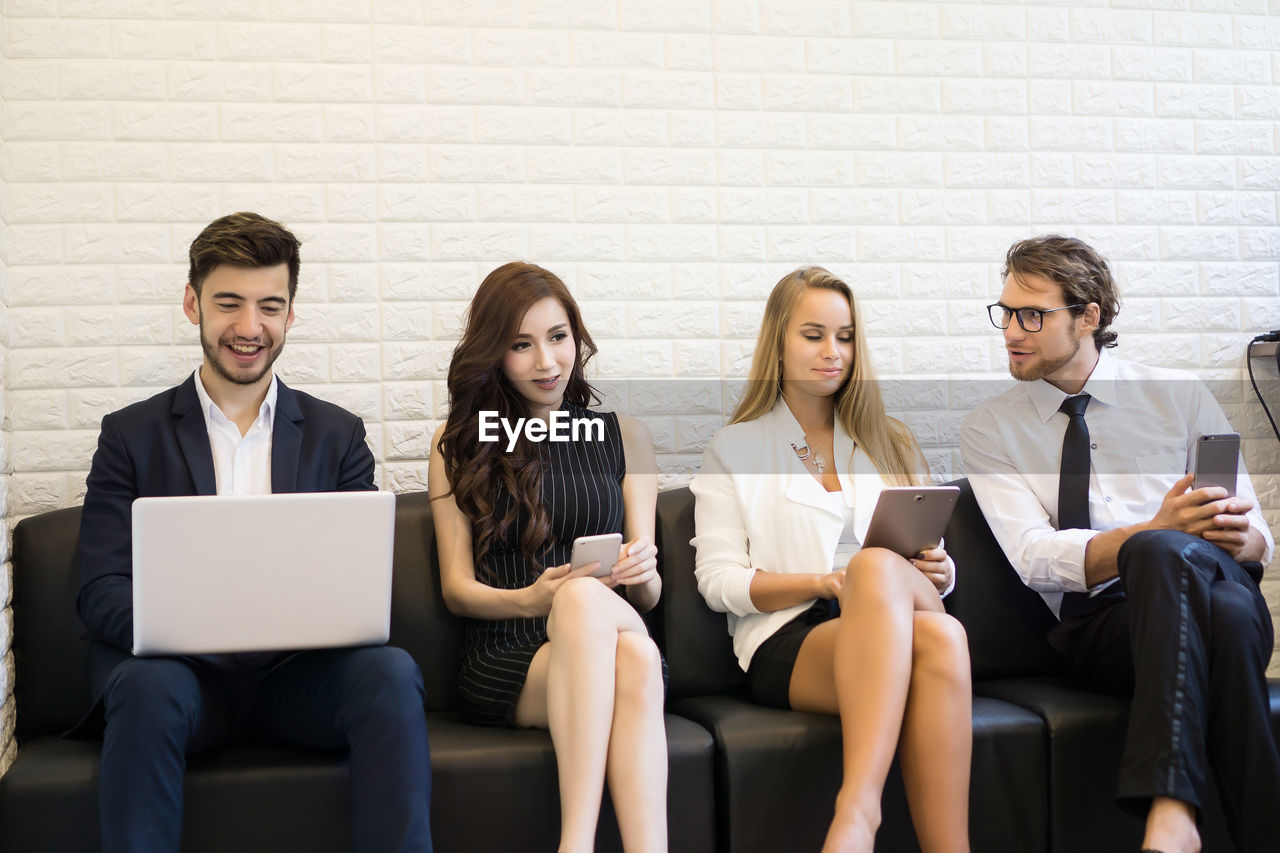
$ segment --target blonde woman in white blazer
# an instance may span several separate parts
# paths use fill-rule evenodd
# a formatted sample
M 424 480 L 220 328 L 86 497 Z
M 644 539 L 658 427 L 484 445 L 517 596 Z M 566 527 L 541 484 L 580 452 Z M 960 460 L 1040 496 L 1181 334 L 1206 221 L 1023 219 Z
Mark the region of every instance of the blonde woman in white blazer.
M 784 708 L 838 714 L 842 722 L 844 775 L 824 851 L 871 851 L 879 824 L 882 787 L 897 748 L 916 833 L 924 853 L 968 850 L 968 792 L 971 749 L 971 691 L 967 642 L 961 625 L 944 611 L 940 597 L 955 585 L 955 566 L 941 547 L 907 559 L 881 548 L 859 549 L 880 491 L 886 485 L 914 485 L 926 468 L 919 446 L 905 425 L 887 417 L 870 363 L 852 292 L 846 283 L 818 266 L 784 276 L 769 296 L 746 391 L 731 420 L 709 443 L 692 489 L 696 497 L 696 577 L 710 607 L 726 613 L 735 651 L 755 701 Z

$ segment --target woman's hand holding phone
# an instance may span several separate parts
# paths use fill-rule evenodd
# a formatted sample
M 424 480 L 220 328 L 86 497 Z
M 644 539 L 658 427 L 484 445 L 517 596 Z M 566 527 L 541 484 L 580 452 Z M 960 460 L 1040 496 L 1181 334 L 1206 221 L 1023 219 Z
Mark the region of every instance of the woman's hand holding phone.
M 621 534 L 611 533 L 577 537 L 574 541 L 570 564 L 575 569 L 592 567 L 588 574 L 608 582 L 609 587 L 615 585 L 611 582 L 611 571 L 617 561 L 618 550 L 622 541 Z
M 628 586 L 646 583 L 657 577 L 656 560 L 658 549 L 647 537 L 641 536 L 621 546 L 618 555 L 618 559 L 611 572 L 612 578 L 617 584 Z

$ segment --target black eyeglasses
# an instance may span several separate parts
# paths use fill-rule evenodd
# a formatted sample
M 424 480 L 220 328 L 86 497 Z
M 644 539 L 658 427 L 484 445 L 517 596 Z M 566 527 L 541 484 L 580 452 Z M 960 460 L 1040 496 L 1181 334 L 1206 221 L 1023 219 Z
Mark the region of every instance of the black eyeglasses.
M 1008 328 L 1012 320 L 1016 316 L 1019 326 L 1026 332 L 1039 332 L 1043 326 L 1043 318 L 1045 314 L 1087 305 L 1089 303 L 1081 303 L 1050 309 L 1041 309 L 1029 307 L 1013 309 L 1000 303 L 994 303 L 986 306 L 990 320 L 995 327 L 1003 330 Z

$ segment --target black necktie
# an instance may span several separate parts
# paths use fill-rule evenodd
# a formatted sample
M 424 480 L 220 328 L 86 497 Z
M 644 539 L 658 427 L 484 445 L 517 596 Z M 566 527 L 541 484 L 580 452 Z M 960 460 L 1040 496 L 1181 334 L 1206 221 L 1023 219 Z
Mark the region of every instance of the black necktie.
M 1084 414 L 1091 398 L 1089 394 L 1081 394 L 1076 396 L 1068 397 L 1062 402 L 1059 411 L 1068 415 L 1070 419 L 1063 438 L 1058 499 L 1058 529 L 1090 529 L 1088 500 L 1090 465 L 1090 438 Z

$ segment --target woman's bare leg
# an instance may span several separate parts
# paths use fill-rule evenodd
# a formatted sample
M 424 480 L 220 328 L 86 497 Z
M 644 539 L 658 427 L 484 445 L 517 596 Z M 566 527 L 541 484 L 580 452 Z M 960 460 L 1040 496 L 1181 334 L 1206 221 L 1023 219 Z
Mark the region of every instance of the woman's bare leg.
M 621 634 L 640 632 L 649 639 L 636 611 L 595 578 L 579 578 L 566 582 L 556 593 L 548 622 L 548 641 L 534 657 L 515 709 L 516 724 L 549 728 L 557 759 L 561 806 L 561 851 L 590 851 L 593 847 L 616 708 L 616 681 Z M 658 745 L 646 743 L 645 748 L 659 751 L 662 761 L 662 811 L 657 815 L 647 814 L 645 820 L 661 819 L 665 838 L 665 729 Z M 620 827 L 624 824 L 623 811 L 616 803 Z
M 640 623 L 639 630 L 623 631 L 618 636 L 615 699 L 606 773 L 610 794 L 618 821 L 623 847 L 629 853 L 667 850 L 666 796 L 667 792 L 667 757 L 661 660 L 656 646 Z
M 888 770 L 903 731 L 916 660 L 914 638 L 917 610 L 945 615 L 934 587 L 911 564 L 889 551 L 874 548 L 861 550 L 849 563 L 841 595 L 841 617 L 816 627 L 806 639 L 797 658 L 789 688 L 793 708 L 840 714 L 842 725 L 844 778 L 824 850 L 870 851 L 880 822 L 880 802 Z M 945 830 L 967 839 L 967 795 L 968 763 L 963 767 L 965 820 L 960 827 L 948 824 Z M 921 719 L 950 723 L 921 704 Z M 923 818 L 929 827 L 946 823 L 929 813 Z M 929 810 L 932 806 L 921 803 L 918 808 Z M 964 664 L 967 684 L 967 658 Z
M 945 613 L 915 612 L 913 630 L 913 662 L 899 754 L 906 793 L 917 837 L 924 853 L 968 853 L 968 806 L 972 737 L 972 695 L 966 634 L 958 621 Z

